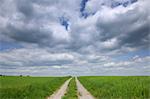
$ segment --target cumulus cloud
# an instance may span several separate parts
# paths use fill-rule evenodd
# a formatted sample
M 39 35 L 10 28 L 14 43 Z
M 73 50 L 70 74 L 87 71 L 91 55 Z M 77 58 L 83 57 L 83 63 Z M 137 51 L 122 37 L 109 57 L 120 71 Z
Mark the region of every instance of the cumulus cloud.
M 99 29 L 100 33 L 100 38 L 103 42 L 104 41 L 111 39 L 115 37 L 118 41 L 118 43 L 120 43 L 117 48 L 122 46 L 122 45 L 126 46 L 135 47 L 140 47 L 145 46 L 143 47 L 148 47 L 149 26 L 149 22 L 150 20 L 148 19 L 149 15 L 147 7 L 146 1 L 140 1 L 126 8 L 122 6 L 117 7 L 113 9 L 109 8 L 102 8 L 105 9 L 101 11 L 100 15 L 99 20 L 97 23 L 97 28 Z M 126 17 L 129 16 L 131 17 Z
M 4 52 L 0 53 L 0 55 L 1 65 L 8 66 L 6 65 L 15 66 L 19 65 L 17 66 L 22 66 L 26 65 L 26 66 L 43 65 L 52 65 L 59 64 L 57 65 L 72 63 L 73 60 L 75 59 L 74 56 L 68 53 L 54 53 L 50 52 L 45 49 L 44 50 L 42 49 L 37 48 L 39 49 L 34 48 L 36 49 L 16 49 L 8 52 Z
M 19 68 L 33 68 L 38 71 L 39 67 L 43 66 L 52 72 L 51 74 L 59 75 L 59 72 L 55 73 L 58 68 L 61 74 L 69 74 L 71 73 L 76 75 L 82 73 L 85 75 L 89 74 L 97 75 L 101 73 L 98 70 L 103 70 L 103 74 L 107 74 L 107 71 L 116 69 L 123 70 L 127 70 L 131 67 L 135 70 L 135 74 L 139 74 L 138 73 L 136 68 L 142 68 L 140 74 L 146 74 L 144 68 L 147 68 L 147 63 L 137 61 L 131 62 L 134 60 L 121 61 L 115 58 L 116 56 L 127 55 L 130 53 L 138 52 L 145 50 L 145 51 L 149 50 L 150 24 L 150 15 L 149 6 L 150 2 L 147 0 L 73 0 L 75 1 L 67 0 L 56 0 L 52 1 L 46 0 L 1 0 L 0 7 L 0 23 L 1 21 L 0 30 L 0 65 L 3 70 L 9 71 L 13 66 L 16 70 L 15 74 Z M 139 55 L 138 59 L 142 58 L 144 61 L 148 54 L 143 57 Z

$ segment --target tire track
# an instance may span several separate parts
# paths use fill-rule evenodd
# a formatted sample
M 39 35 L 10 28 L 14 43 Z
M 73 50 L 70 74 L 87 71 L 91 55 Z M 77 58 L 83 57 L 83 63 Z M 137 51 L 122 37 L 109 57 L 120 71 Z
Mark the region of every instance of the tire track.
M 85 87 L 84 89 L 84 87 L 77 78 L 76 76 L 76 81 L 78 93 L 78 98 L 81 99 L 95 99 L 90 93 L 90 91 L 89 93 Z
M 61 99 L 64 95 L 65 94 L 68 87 L 68 85 L 70 81 L 72 78 L 68 79 L 60 88 L 60 89 L 55 92 L 53 93 L 55 94 L 53 94 L 49 97 L 46 99 Z

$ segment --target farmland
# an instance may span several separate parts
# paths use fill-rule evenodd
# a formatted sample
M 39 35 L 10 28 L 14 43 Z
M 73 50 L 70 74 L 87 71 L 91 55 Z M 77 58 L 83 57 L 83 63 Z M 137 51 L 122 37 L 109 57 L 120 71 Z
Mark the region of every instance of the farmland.
M 62 98 L 63 99 L 78 99 L 79 96 L 83 97 L 87 97 L 88 96 L 85 96 L 90 94 L 97 99 L 149 99 L 150 97 L 150 86 L 149 81 L 150 83 L 150 77 L 148 76 L 86 76 L 82 77 L 78 77 L 79 80 L 82 85 L 87 89 L 89 93 L 88 94 L 82 90 L 81 85 L 79 86 L 77 82 L 77 79 L 73 78 L 72 79 L 66 86 L 66 90 L 64 90 L 65 96 L 63 93 Z M 62 87 L 59 86 L 65 85 L 65 82 L 71 77 L 33 77 L 5 76 L 1 76 L 0 79 L 0 98 L 3 99 L 45 99 L 52 95 L 53 93 L 59 92 L 60 88 Z M 53 94 L 55 95 L 57 95 L 57 94 Z M 54 99 L 56 98 L 51 98 Z
M 0 79 L 0 98 L 3 99 L 44 99 L 48 96 L 52 94 L 53 94 L 53 92 L 61 86 L 69 77 L 27 77 L 11 76 L 1 76 Z
M 149 99 L 150 97 L 150 77 L 148 76 L 98 76 L 100 77 L 96 76 L 98 77 L 79 77 L 79 79 L 80 81 L 91 94 L 98 99 Z
M 76 85 L 75 78 L 72 78 L 72 79 L 69 84 L 67 91 L 67 92 L 63 98 L 64 99 L 77 99 L 77 90 Z

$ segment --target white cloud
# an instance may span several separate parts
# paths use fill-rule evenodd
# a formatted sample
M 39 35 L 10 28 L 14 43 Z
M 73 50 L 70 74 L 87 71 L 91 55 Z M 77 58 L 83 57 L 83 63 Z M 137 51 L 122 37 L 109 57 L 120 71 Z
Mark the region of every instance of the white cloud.
M 113 48 L 118 46 L 118 42 L 116 38 L 111 38 L 113 39 L 110 39 L 106 41 L 102 42 L 102 45 L 106 48 Z
M 0 27 L 0 41 L 11 43 L 19 44 L 23 47 L 17 49 L 13 48 L 9 50 L 0 51 L 0 62 L 1 68 L 7 72 L 11 72 L 11 67 L 15 67 L 15 70 L 13 69 L 15 73 L 21 68 L 20 74 L 22 71 L 21 67 L 26 68 L 29 74 L 31 67 L 37 73 L 45 72 L 44 76 L 48 71 L 50 75 L 67 74 L 74 74 L 83 73 L 84 75 L 91 74 L 95 75 L 100 74 L 100 71 L 106 75 L 108 70 L 109 72 L 117 70 L 127 70 L 126 72 L 132 68 L 134 70 L 135 74 L 139 72 L 145 74 L 145 69 L 148 68 L 148 60 L 150 59 L 145 56 L 141 57 L 142 56 L 135 57 L 131 60 L 121 61 L 117 59 L 115 61 L 115 57 L 123 54 L 127 54 L 131 52 L 143 50 L 148 50 L 149 40 L 149 29 L 150 21 L 149 0 L 139 0 L 135 3 L 129 4 L 126 8 L 121 5 L 113 8 L 111 6 L 113 1 L 121 2 L 130 1 L 128 0 L 91 0 L 86 3 L 84 12 L 88 14 L 87 18 L 82 17 L 80 12 L 81 4 L 80 6 L 81 0 L 56 0 L 52 1 L 46 0 L 43 1 L 39 0 L 33 0 L 29 1 L 23 0 L 3 0 L 0 6 L 0 21 L 2 25 Z M 60 22 L 60 17 L 64 17 L 68 19 L 69 27 L 68 32 Z M 40 66 L 43 66 L 44 69 L 40 72 Z M 9 44 L 7 45 L 13 47 L 13 45 Z
M 65 27 L 61 26 L 63 25 L 57 24 L 53 24 L 48 27 L 51 28 L 52 28 L 53 35 L 55 39 L 62 41 L 69 41 L 70 40 L 70 36 L 68 31 L 65 30 Z

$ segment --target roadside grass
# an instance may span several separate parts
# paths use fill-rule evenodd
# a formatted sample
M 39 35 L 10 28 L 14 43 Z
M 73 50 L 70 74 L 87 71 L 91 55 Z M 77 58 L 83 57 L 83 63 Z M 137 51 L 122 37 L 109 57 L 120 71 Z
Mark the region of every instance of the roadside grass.
M 78 99 L 77 93 L 77 89 L 76 85 L 75 78 L 72 78 L 72 79 L 69 84 L 68 87 L 67 92 L 63 97 L 62 99 Z
M 11 76 L 1 76 L 0 79 L 0 99 L 44 99 L 48 96 L 52 94 L 53 94 L 53 92 L 59 88 L 69 77 L 27 77 Z
M 81 82 L 86 89 L 94 96 L 98 99 L 150 99 L 150 77 L 148 76 L 92 76 L 88 77 L 79 77 L 80 82 Z

